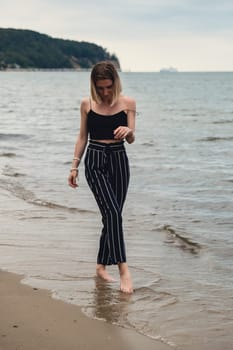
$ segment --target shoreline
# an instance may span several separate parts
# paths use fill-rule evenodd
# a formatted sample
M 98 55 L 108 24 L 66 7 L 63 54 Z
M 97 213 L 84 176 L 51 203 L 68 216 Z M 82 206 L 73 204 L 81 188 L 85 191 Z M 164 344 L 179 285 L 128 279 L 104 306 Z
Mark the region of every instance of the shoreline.
M 0 322 L 0 349 L 9 350 L 15 349 L 32 350 L 39 350 L 43 349 L 50 350 L 74 350 L 81 349 L 86 350 L 99 348 L 107 350 L 110 346 L 112 350 L 139 350 L 143 349 L 152 350 L 169 350 L 171 347 L 158 341 L 139 334 L 134 331 L 122 328 L 103 321 L 94 320 L 84 315 L 78 306 L 54 299 L 49 291 L 35 288 L 22 284 L 21 281 L 24 276 L 0 270 L 0 307 L 1 311 Z

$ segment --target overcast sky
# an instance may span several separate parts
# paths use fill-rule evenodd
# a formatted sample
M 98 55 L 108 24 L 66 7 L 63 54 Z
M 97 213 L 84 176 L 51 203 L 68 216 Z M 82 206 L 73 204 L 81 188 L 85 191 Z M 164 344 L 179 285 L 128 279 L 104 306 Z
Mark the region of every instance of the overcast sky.
M 0 0 L 0 27 L 6 28 L 30 29 L 55 37 L 83 41 L 93 42 L 104 47 L 111 53 L 115 53 L 119 58 L 122 70 L 141 71 L 157 71 L 161 68 L 171 66 L 175 67 L 180 71 L 233 71 L 233 0 L 119 0 L 115 1 L 107 0 Z

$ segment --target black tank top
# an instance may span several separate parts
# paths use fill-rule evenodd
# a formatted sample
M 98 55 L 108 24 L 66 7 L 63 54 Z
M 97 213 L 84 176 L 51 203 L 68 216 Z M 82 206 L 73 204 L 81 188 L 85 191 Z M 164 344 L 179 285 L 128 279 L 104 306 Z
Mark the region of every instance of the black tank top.
M 102 115 L 95 112 L 91 109 L 90 110 L 87 115 L 87 127 L 90 135 L 90 139 L 96 140 L 113 139 L 114 139 L 114 133 L 113 133 L 116 128 L 120 126 L 127 126 L 127 115 L 125 111 L 121 111 L 112 115 Z

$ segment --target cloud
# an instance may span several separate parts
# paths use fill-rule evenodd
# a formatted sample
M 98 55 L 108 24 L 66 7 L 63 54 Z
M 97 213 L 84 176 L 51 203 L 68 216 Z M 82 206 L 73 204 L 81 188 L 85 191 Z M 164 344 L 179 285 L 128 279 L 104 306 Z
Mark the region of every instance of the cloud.
M 117 54 L 124 68 L 151 70 L 165 64 L 170 58 L 178 67 L 188 67 L 200 69 L 201 64 L 196 56 L 196 52 L 203 51 L 203 69 L 207 69 L 212 66 L 211 56 L 219 56 L 219 46 L 230 55 L 231 62 L 233 62 L 232 44 L 230 39 L 233 33 L 232 15 L 233 11 L 233 2 L 229 0 L 204 0 L 120 0 L 113 2 L 106 0 L 20 0 L 0 0 L 1 11 L 0 16 L 1 27 L 9 27 L 31 29 L 56 37 L 94 42 Z M 223 57 L 219 58 L 219 62 L 215 63 L 216 67 L 230 67 Z M 187 52 L 188 47 L 190 58 Z
M 140 71 L 157 71 L 164 67 L 174 66 L 180 71 L 232 71 L 233 46 L 231 45 L 232 41 L 232 35 L 220 35 L 214 36 L 206 34 L 201 36 L 188 34 L 178 35 L 174 33 L 155 38 L 154 41 L 148 40 L 140 41 L 139 45 L 132 41 L 130 46 L 127 42 L 118 41 L 113 44 L 117 52 L 121 52 L 121 61 L 122 67 L 127 70 Z M 111 44 L 109 41 L 109 46 L 111 49 Z

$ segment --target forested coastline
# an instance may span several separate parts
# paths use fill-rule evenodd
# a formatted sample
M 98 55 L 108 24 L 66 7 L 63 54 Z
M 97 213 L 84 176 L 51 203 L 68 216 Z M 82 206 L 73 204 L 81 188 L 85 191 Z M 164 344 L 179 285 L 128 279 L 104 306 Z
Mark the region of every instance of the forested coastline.
M 104 60 L 109 60 L 113 62 L 118 69 L 120 69 L 120 64 L 116 55 L 110 53 L 104 48 L 94 43 L 53 38 L 45 34 L 43 34 L 30 30 L 16 29 L 10 28 L 8 29 L 0 28 L 0 70 L 11 69 L 90 69 L 96 62 Z

